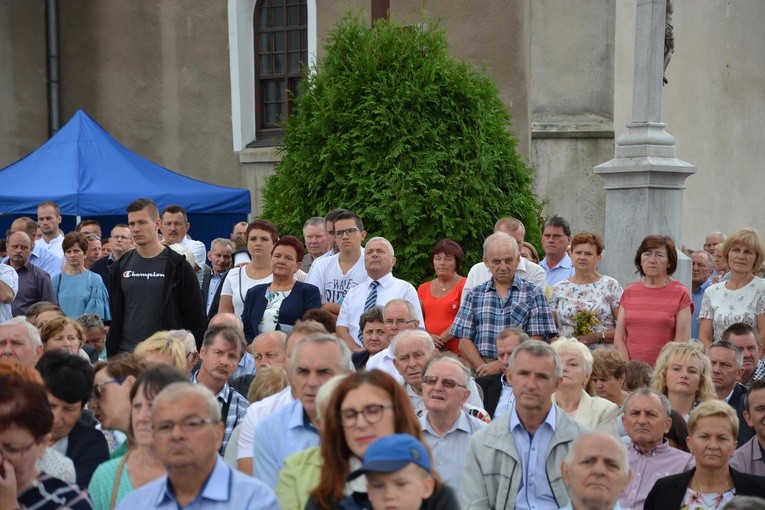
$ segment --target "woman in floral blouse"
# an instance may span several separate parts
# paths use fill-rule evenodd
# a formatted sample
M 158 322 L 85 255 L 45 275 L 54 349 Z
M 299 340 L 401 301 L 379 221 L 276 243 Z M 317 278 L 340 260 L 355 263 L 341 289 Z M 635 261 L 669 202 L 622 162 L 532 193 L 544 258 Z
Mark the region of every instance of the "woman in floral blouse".
M 597 270 L 597 266 L 601 259 L 604 246 L 599 235 L 588 232 L 582 232 L 572 237 L 570 254 L 575 271 L 575 275 L 553 286 L 550 299 L 551 307 L 557 323 L 560 336 L 575 337 L 581 342 L 593 349 L 602 344 L 613 344 L 615 326 L 619 308 L 619 303 L 623 290 L 619 283 L 613 278 L 600 274 Z

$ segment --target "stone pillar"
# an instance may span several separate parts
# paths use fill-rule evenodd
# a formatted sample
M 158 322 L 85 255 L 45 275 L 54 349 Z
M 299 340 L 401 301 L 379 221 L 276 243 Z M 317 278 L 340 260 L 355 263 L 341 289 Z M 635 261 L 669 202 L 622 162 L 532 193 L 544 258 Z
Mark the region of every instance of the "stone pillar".
M 633 262 L 636 250 L 644 237 L 650 234 L 668 235 L 673 237 L 679 250 L 682 240 L 683 193 L 686 178 L 696 172 L 695 166 L 676 158 L 675 139 L 665 131 L 665 124 L 661 122 L 661 107 L 665 13 L 665 0 L 637 0 L 637 9 L 632 120 L 626 134 L 617 139 L 614 159 L 595 167 L 594 172 L 603 178 L 606 193 L 605 218 L 605 246 L 604 261 L 599 265 L 602 272 L 615 278 L 626 286 L 637 279 Z M 679 252 L 678 269 L 674 276 L 690 288 L 690 260 Z

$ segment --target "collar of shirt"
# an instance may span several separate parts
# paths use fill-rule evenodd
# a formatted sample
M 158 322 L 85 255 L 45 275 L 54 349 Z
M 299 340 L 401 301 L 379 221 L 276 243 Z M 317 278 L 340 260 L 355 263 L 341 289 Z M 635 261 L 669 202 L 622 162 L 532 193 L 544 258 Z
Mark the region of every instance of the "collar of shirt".
M 711 275 L 707 280 L 706 280 L 694 291 L 692 291 L 692 294 L 703 294 L 706 289 L 713 284 L 712 277 Z
M 63 231 L 62 232 L 59 228 L 59 235 L 52 239 L 48 242 L 42 237 L 36 241 L 39 241 L 47 246 L 55 245 L 63 241 L 64 236 Z
M 546 269 L 550 270 L 558 268 L 573 269 L 573 264 L 568 254 L 569 253 L 564 253 L 564 255 L 557 265 L 552 268 L 548 264 L 546 256 L 540 261 L 540 265 Z
M 388 273 L 377 280 L 376 280 L 381 288 L 386 288 L 395 280 L 391 272 Z M 362 284 L 368 289 L 370 285 L 374 281 L 371 277 L 367 276 L 367 280 Z
M 28 259 L 26 263 L 21 266 L 21 268 L 15 270 L 18 272 L 18 271 L 23 268 L 27 270 L 29 270 L 31 265 L 32 265 L 31 260 Z M 10 261 L 8 256 L 6 256 L 6 257 L 2 259 L 2 263 L 11 267 Z
M 291 404 L 293 406 L 288 421 L 288 428 L 290 429 L 301 428 L 313 431 L 318 434 L 318 430 L 311 422 L 307 414 L 300 401 L 297 400 Z
M 389 346 L 383 352 L 383 357 L 388 359 L 392 361 L 395 360 L 395 356 L 393 356 L 392 352 Z
M 551 404 L 549 412 L 540 426 L 547 424 L 554 433 L 556 429 L 556 424 L 557 414 L 556 405 Z M 518 427 L 527 433 L 526 427 L 522 423 L 517 413 L 515 404 L 513 406 L 509 422 L 509 428 L 511 432 Z
M 653 448 L 648 452 L 644 453 L 633 443 L 631 443 L 631 446 L 637 454 L 642 455 L 651 455 L 651 456 L 665 453 L 669 451 L 670 447 L 669 442 L 664 438 L 663 442 Z
M 733 392 L 734 392 L 736 387 L 734 383 L 734 386 L 727 396 L 723 399 L 722 399 L 724 402 L 729 403 L 729 401 L 732 396 Z
M 443 437 L 447 436 L 457 430 L 461 430 L 471 435 L 474 431 L 470 424 L 470 416 L 463 410 L 461 410 L 458 417 Z M 440 437 L 433 429 L 428 421 L 428 413 L 426 410 L 420 417 L 421 424 L 424 430 L 435 436 Z
M 217 458 L 213 469 L 203 483 L 194 501 L 205 499 L 224 502 L 229 500 L 230 496 L 229 490 L 231 486 L 231 480 L 232 475 L 231 471 L 224 463 L 221 458 Z M 170 479 L 166 475 L 166 483 L 162 485 L 163 488 L 157 496 L 154 506 L 158 507 L 166 501 L 171 500 L 177 503 L 172 485 Z
M 506 379 L 506 375 L 504 374 L 502 374 L 500 378 L 500 380 L 502 387 L 512 389 L 512 385 L 507 382 Z
M 221 398 L 225 404 L 228 397 L 230 389 L 228 384 L 224 382 L 224 385 L 220 391 L 216 394 L 216 398 L 220 400 Z M 197 377 L 198 372 L 194 372 L 191 376 L 191 383 L 198 384 Z
M 760 456 L 759 460 L 764 463 L 765 463 L 765 450 L 759 442 L 757 436 L 753 437 L 754 441 L 758 446 L 759 452 L 760 452 Z
M 518 276 L 514 274 L 511 289 L 520 290 L 520 286 L 521 284 Z M 493 277 L 488 280 L 488 285 L 487 290 L 493 290 L 497 293 L 496 288 Z

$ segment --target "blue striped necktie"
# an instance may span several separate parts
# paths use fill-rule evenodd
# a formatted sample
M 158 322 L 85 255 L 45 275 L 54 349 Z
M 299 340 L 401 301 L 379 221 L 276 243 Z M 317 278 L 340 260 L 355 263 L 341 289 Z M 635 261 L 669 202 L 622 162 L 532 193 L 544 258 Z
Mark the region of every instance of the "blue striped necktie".
M 365 303 L 364 309 L 365 311 L 370 309 L 376 305 L 377 297 L 377 287 L 380 285 L 378 281 L 372 281 L 370 284 L 370 290 Z

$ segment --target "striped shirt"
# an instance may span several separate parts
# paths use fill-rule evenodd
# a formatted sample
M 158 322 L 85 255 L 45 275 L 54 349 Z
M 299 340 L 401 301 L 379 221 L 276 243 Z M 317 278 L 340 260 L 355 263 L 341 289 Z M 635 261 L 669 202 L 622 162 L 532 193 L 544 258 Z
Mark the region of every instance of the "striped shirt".
M 226 383 L 221 390 L 217 393 L 216 398 L 221 407 L 221 415 L 225 425 L 224 435 L 221 447 L 219 451 L 221 455 L 223 455 L 234 428 L 243 421 L 246 414 L 249 403 L 246 398 L 232 388 Z M 191 377 L 191 383 L 198 383 L 196 372 Z
M 41 472 L 33 481 L 31 485 L 22 493 L 18 496 L 17 500 L 21 508 L 32 508 L 42 510 L 52 510 L 64 508 L 74 510 L 92 510 L 93 506 L 86 491 L 75 485 L 68 484 L 59 479 Z
M 450 333 L 458 338 L 470 338 L 474 343 L 483 358 L 497 358 L 496 337 L 500 332 L 509 327 L 515 327 L 524 330 L 528 335 L 549 338 L 557 335 L 557 330 L 543 290 L 536 286 L 514 275 L 513 283 L 506 297 L 502 300 L 496 289 L 493 278 L 471 290 L 460 309 L 451 329 Z

